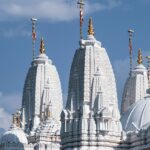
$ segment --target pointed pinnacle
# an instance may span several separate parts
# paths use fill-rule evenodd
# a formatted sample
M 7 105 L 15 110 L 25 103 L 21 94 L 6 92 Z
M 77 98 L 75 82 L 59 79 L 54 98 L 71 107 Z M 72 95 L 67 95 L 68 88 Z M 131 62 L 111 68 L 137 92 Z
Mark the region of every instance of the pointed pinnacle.
M 40 49 L 40 53 L 43 54 L 45 53 L 45 47 L 43 37 L 41 38 Z
M 94 30 L 93 26 L 92 17 L 90 17 L 89 22 L 88 31 L 88 35 L 94 35 Z
M 142 59 L 142 52 L 140 48 L 138 51 L 138 61 L 137 59 L 138 64 L 142 64 L 143 60 Z

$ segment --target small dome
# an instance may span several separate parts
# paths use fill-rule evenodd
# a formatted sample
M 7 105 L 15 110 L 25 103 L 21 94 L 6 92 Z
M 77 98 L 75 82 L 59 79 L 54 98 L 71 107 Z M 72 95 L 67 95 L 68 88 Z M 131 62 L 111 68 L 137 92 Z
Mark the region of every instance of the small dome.
M 36 132 L 36 135 L 39 136 L 51 136 L 60 135 L 60 123 L 56 120 L 53 118 L 51 118 L 47 120 L 39 126 Z
M 21 128 L 15 127 L 13 124 L 8 131 L 4 133 L 2 137 L 1 136 L 1 140 L 0 143 L 4 143 L 5 144 L 9 143 L 13 143 L 20 144 L 18 143 L 24 144 L 28 144 L 27 138 L 25 134 Z
M 134 131 L 142 129 L 146 127 L 150 122 L 149 107 L 150 109 L 150 97 L 146 97 L 145 99 L 138 101 L 134 104 L 124 113 L 123 114 L 121 118 L 121 120 L 124 132 L 125 131 Z

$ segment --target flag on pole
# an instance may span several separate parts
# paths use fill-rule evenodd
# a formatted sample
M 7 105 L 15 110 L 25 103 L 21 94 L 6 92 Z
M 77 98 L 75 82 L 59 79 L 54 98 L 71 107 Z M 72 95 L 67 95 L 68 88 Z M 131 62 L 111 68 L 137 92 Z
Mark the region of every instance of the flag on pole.
M 84 25 L 83 24 L 83 19 L 84 21 L 83 16 L 83 11 L 80 7 L 80 26 Z
M 36 40 L 36 32 L 34 31 L 32 31 L 32 39 L 35 40 Z
M 129 41 L 129 53 L 132 54 L 132 40 L 130 36 Z

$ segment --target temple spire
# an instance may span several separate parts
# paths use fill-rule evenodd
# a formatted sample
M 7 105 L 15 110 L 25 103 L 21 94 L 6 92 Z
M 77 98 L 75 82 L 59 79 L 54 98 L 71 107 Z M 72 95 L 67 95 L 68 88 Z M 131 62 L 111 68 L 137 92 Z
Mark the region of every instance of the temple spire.
M 130 29 L 128 30 L 129 36 L 129 47 L 130 61 L 130 75 L 131 77 L 132 69 L 132 49 L 133 51 L 132 46 L 132 35 L 134 32 L 134 31 Z
M 94 35 L 94 30 L 93 26 L 92 17 L 90 17 L 89 22 L 88 31 L 88 35 Z
M 142 52 L 140 48 L 138 51 L 138 61 L 137 59 L 138 64 L 142 64 L 143 60 L 142 59 Z
M 83 36 L 82 33 L 83 19 L 83 11 L 84 7 L 83 9 L 84 4 L 84 0 L 78 0 L 78 3 L 77 4 L 79 5 L 80 13 L 80 39 L 84 38 L 81 36 Z
M 32 26 L 32 54 L 34 56 L 32 56 L 34 60 L 35 56 L 35 48 L 36 34 L 36 23 L 37 19 L 33 17 L 31 18 Z
M 43 38 L 41 38 L 40 49 L 40 53 L 43 54 L 45 53 L 45 46 Z

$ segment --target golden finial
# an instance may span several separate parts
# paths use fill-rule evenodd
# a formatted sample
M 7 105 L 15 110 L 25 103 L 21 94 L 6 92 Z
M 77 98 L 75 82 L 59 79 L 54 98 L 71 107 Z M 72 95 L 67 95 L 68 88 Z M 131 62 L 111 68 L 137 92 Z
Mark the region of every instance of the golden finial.
M 138 64 L 142 64 L 143 60 L 142 59 L 142 52 L 140 48 L 138 51 L 138 61 L 137 59 Z
M 90 35 L 94 35 L 94 30 L 92 21 L 92 17 L 91 16 L 89 20 L 88 33 Z
M 41 38 L 40 49 L 40 53 L 43 54 L 45 53 L 45 47 L 43 38 Z

